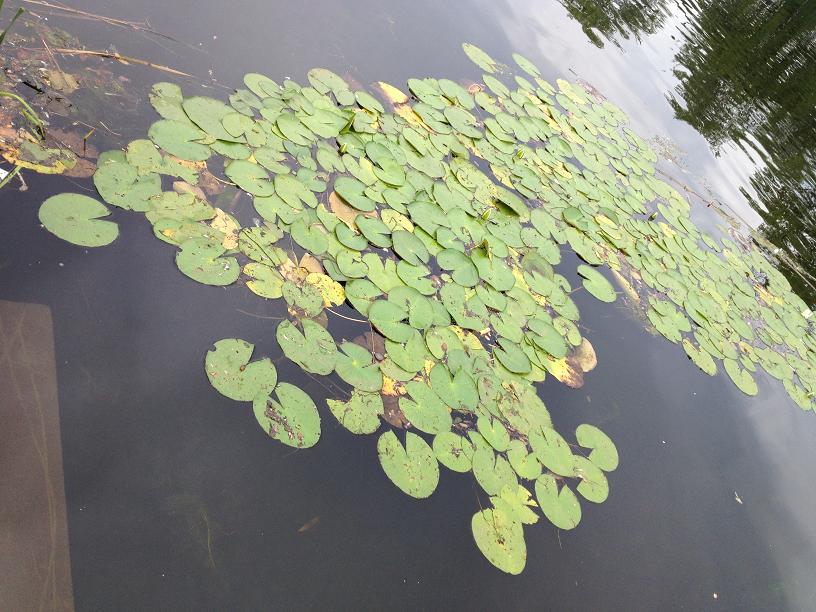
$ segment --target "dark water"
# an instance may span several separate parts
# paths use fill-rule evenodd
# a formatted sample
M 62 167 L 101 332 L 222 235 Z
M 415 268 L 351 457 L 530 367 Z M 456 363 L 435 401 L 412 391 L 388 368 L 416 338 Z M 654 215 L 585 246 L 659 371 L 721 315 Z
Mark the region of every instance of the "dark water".
M 428 501 L 410 500 L 387 480 L 376 458 L 376 436 L 352 436 L 323 412 L 323 434 L 316 448 L 297 452 L 271 441 L 260 431 L 249 408 L 216 394 L 203 375 L 202 358 L 214 339 L 240 336 L 255 343 L 259 352 L 277 358 L 275 322 L 240 313 L 281 314 L 242 287 L 204 287 L 182 276 L 173 265 L 173 247 L 157 242 L 141 216 L 115 210 L 121 238 L 105 249 L 87 251 L 60 241 L 38 227 L 36 208 L 48 194 L 89 187 L 58 177 L 30 177 L 28 193 L 0 190 L 0 298 L 49 304 L 54 321 L 75 606 L 80 610 L 373 609 L 812 610 L 816 605 L 816 531 L 811 470 L 816 463 L 816 419 L 799 411 L 776 382 L 758 373 L 759 397 L 747 399 L 722 374 L 712 379 L 700 373 L 677 347 L 645 333 L 621 305 L 601 306 L 579 291 L 576 296 L 586 334 L 595 346 L 599 364 L 579 391 L 548 380 L 540 390 L 560 431 L 585 421 L 600 425 L 616 441 L 623 461 L 610 480 L 610 499 L 599 507 L 586 503 L 580 528 L 563 533 L 544 523 L 526 529 L 528 564 L 521 577 L 503 575 L 486 562 L 473 544 L 469 520 L 481 503 L 473 477 L 443 471 L 438 489 Z M 793 59 L 798 29 L 760 27 L 785 7 L 749 2 L 678 6 L 657 3 L 479 2 L 232 3 L 91 2 L 82 8 L 127 19 L 143 19 L 201 50 L 90 22 L 64 21 L 90 49 L 115 45 L 121 53 L 160 62 L 233 87 L 248 70 L 302 80 L 312 66 L 325 66 L 364 83 L 382 79 L 399 84 L 414 76 L 479 76 L 459 48 L 465 39 L 504 59 L 515 49 L 542 65 L 548 78 L 582 76 L 628 112 L 639 134 L 671 139 L 686 155 L 665 167 L 703 193 L 708 189 L 747 217 L 754 210 L 742 192 L 764 203 L 752 180 L 763 173 L 776 185 L 794 184 L 777 166 L 799 154 L 808 159 L 806 109 L 793 103 L 793 93 L 760 64 L 783 48 Z M 795 202 L 780 198 L 775 214 L 758 222 L 794 228 L 788 238 L 797 257 L 806 259 L 810 223 Z M 279 377 L 301 385 L 321 405 L 332 393 L 285 360 L 278 362 Z M 116 126 L 124 141 L 143 135 L 153 116 L 144 104 L 139 112 L 122 117 Z M 126 69 L 136 88 L 167 77 L 135 66 Z M 333 335 L 351 337 L 361 330 L 332 321 Z M 802 78 L 791 79 L 804 98 L 808 89 Z M 713 226 L 715 217 L 703 208 L 700 221 Z M 717 60 L 717 41 L 732 50 Z M 320 520 L 302 534 L 297 530 L 317 516 Z M 764 159 L 748 143 L 764 143 Z

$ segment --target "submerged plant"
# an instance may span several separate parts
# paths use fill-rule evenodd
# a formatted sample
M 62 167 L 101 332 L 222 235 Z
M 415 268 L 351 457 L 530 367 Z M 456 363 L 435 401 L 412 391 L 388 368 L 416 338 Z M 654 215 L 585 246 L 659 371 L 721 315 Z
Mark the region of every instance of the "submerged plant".
M 458 473 L 472 472 L 492 503 L 471 518 L 475 542 L 488 560 L 506 573 L 520 573 L 527 560 L 523 526 L 537 522 L 539 511 L 560 530 L 578 526 L 582 499 L 595 504 L 607 500 L 607 474 L 618 467 L 618 452 L 609 437 L 591 424 L 579 425 L 572 444 L 557 431 L 535 385 L 549 375 L 576 388 L 596 363 L 594 350 L 577 326 L 580 316 L 568 278 L 556 271 L 566 244 L 586 262 L 577 267 L 583 288 L 603 303 L 616 300 L 616 289 L 599 269 L 604 263 L 658 332 L 682 345 L 695 364 L 713 376 L 718 358 L 742 391 L 756 393 L 752 373 L 758 365 L 781 380 L 802 409 L 812 408 L 816 379 L 816 339 L 802 303 L 759 252 L 700 232 L 690 220 L 688 203 L 673 187 L 655 177 L 656 154 L 631 130 L 621 109 L 564 80 L 549 84 L 530 61 L 515 53 L 514 60 L 527 76 L 515 76 L 509 88 L 506 68 L 474 45 L 463 46 L 469 57 L 490 74 L 468 87 L 447 79 L 409 79 L 410 96 L 390 84 L 378 83 L 381 99 L 353 89 L 339 76 L 323 68 L 308 72 L 309 86 L 249 73 L 227 103 L 201 96 L 186 97 L 174 83 L 156 83 L 149 99 L 161 117 L 143 139 L 101 156 L 94 181 L 101 196 L 111 205 L 145 213 L 157 237 L 177 247 L 176 263 L 183 274 L 206 285 L 230 285 L 240 278 L 262 299 L 284 299 L 290 317 L 277 324 L 276 337 L 284 355 L 311 375 L 336 376 L 351 388 L 347 397 L 328 399 L 328 413 L 353 434 L 375 434 L 384 421 L 394 427 L 380 434 L 376 450 L 385 473 L 405 494 L 422 499 L 435 491 L 442 466 Z M 205 356 L 205 368 L 212 385 L 228 398 L 250 402 L 259 424 L 272 438 L 299 449 L 319 442 L 321 411 L 303 390 L 279 381 L 270 359 L 252 361 L 253 345 L 241 339 L 223 339 Z M 66 220 L 62 200 L 44 204 L 43 224 L 62 237 L 83 244 L 116 236 L 95 208 Z M 242 227 L 238 218 L 210 204 L 196 183 L 221 164 L 227 179 L 251 196 L 257 223 Z M 364 323 L 358 337 L 336 339 L 329 321 L 334 314 Z M 359 313 L 351 318 L 332 309 L 346 302 Z M 753 280 L 761 270 L 769 276 L 767 287 Z M 162 175 L 179 179 L 166 191 Z

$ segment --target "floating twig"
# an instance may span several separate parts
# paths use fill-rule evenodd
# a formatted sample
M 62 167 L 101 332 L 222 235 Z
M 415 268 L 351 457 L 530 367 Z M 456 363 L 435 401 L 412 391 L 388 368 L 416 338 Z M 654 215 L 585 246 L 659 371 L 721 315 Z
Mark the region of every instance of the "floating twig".
M 0 182 L 0 188 L 4 187 L 12 178 L 20 172 L 22 166 L 16 165 Z
M 96 50 L 75 49 L 61 48 L 55 48 L 53 51 L 60 54 L 69 55 L 84 55 L 108 58 L 113 59 L 121 63 L 126 64 L 131 63 L 146 66 L 164 72 L 184 77 L 195 78 L 194 75 L 159 64 L 140 59 L 122 55 L 116 52 Z
M 170 40 L 177 43 L 185 44 L 170 36 L 154 30 L 150 28 L 146 22 L 138 22 L 125 20 L 92 13 L 67 6 L 63 4 L 56 4 L 43 0 L 20 0 L 25 3 L 40 6 L 55 11 L 60 11 L 67 14 L 88 19 L 98 20 L 106 24 L 135 30 L 144 32 Z M 192 45 L 186 45 L 194 48 Z

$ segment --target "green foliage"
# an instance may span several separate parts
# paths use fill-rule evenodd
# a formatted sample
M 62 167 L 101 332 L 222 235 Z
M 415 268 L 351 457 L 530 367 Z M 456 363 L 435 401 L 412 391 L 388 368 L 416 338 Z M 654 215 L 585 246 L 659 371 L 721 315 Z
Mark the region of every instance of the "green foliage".
M 582 518 L 579 498 L 598 504 L 610 495 L 606 473 L 616 469 L 620 458 L 612 440 L 593 425 L 579 425 L 575 438 L 588 457 L 557 432 L 535 385 L 549 376 L 577 388 L 596 364 L 595 352 L 576 324 L 581 318 L 569 280 L 556 269 L 567 247 L 585 261 L 576 268 L 586 290 L 602 302 L 616 301 L 617 289 L 595 266 L 606 265 L 632 306 L 665 338 L 682 345 L 697 366 L 714 375 L 718 358 L 741 391 L 757 393 L 752 373 L 758 364 L 780 379 L 800 406 L 811 410 L 816 389 L 816 335 L 800 301 L 760 253 L 723 238 L 720 246 L 691 223 L 687 200 L 655 175 L 656 154 L 627 126 L 624 113 L 578 84 L 544 81 L 534 64 L 516 53 L 512 59 L 529 77 L 516 76 L 514 90 L 501 80 L 505 68 L 477 47 L 464 44 L 465 53 L 487 73 L 475 96 L 450 79 L 412 79 L 407 83 L 414 100 L 382 83 L 383 101 L 351 87 L 326 68 L 309 71 L 309 88 L 288 79 L 283 87 L 263 75 L 250 73 L 228 104 L 210 98 L 186 97 L 175 84 L 156 84 L 150 101 L 163 118 L 150 127 L 150 141 L 133 141 L 126 152 L 103 153 L 94 182 L 109 204 L 144 212 L 158 237 L 177 247 L 177 267 L 190 278 L 206 284 L 228 285 L 243 277 L 249 289 L 262 299 L 284 299 L 289 317 L 277 324 L 276 337 L 283 355 L 305 371 L 352 387 L 343 399 L 328 399 L 328 409 L 341 425 L 356 435 L 378 432 L 381 420 L 406 431 L 404 446 L 391 428 L 380 435 L 376 449 L 385 474 L 404 493 L 419 498 L 430 496 L 439 481 L 439 463 L 457 473 L 471 472 L 492 503 L 472 517 L 473 536 L 486 559 L 505 572 L 518 574 L 527 562 L 523 526 L 537 522 L 536 508 L 559 529 L 574 529 Z M 217 390 L 239 401 L 252 401 L 257 422 L 271 437 L 296 448 L 314 445 L 320 436 L 319 411 L 306 393 L 276 379 L 276 368 L 267 360 L 249 362 L 253 345 L 236 339 L 220 341 L 206 359 L 207 375 Z M 209 169 L 224 168 L 225 176 L 252 199 L 258 227 L 241 228 L 236 219 L 195 196 L 161 191 L 161 175 L 197 177 L 212 157 Z M 352 341 L 338 337 L 334 315 L 364 323 L 363 335 Z M 760 269 L 771 277 L 767 288 L 752 280 Z M 107 223 L 88 213 L 82 223 Z

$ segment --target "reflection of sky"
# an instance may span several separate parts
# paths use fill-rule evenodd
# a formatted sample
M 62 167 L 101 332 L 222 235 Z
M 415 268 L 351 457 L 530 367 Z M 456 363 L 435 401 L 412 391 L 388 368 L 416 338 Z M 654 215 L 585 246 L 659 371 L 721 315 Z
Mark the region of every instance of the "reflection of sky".
M 558 76 L 578 76 L 588 81 L 629 114 L 634 130 L 647 138 L 656 135 L 671 138 L 687 155 L 686 163 L 690 172 L 705 181 L 717 198 L 731 206 L 745 220 L 755 228 L 762 220 L 739 192 L 740 187 L 750 189 L 749 179 L 757 167 L 744 152 L 735 146 L 722 147 L 716 159 L 704 138 L 691 127 L 675 118 L 666 98 L 670 96 L 678 82 L 673 74 L 674 56 L 682 40 L 676 31 L 682 17 L 676 14 L 668 16 L 664 26 L 653 35 L 644 35 L 640 44 L 633 40 L 620 40 L 620 47 L 608 44 L 600 50 L 589 42 L 577 21 L 572 18 L 561 5 L 554 3 L 542 7 L 540 3 L 510 3 L 498 11 L 497 22 L 511 41 L 535 62 L 545 60 L 555 67 Z
M 766 400 L 760 405 L 746 406 L 745 417 L 751 422 L 755 445 L 751 450 L 753 459 L 763 464 L 776 488 L 776 498 L 769 503 L 765 500 L 742 499 L 756 532 L 764 534 L 769 546 L 769 552 L 774 558 L 784 582 L 784 587 L 791 609 L 816 609 L 813 585 L 813 552 L 816 548 L 816 524 L 813 520 L 813 512 L 816 507 L 816 489 L 812 485 L 812 464 L 802 461 L 802 418 L 813 417 L 790 409 L 790 401 L 781 385 L 773 384 L 771 380 L 757 380 L 767 389 Z M 810 448 L 816 447 L 816 433 L 809 427 Z

